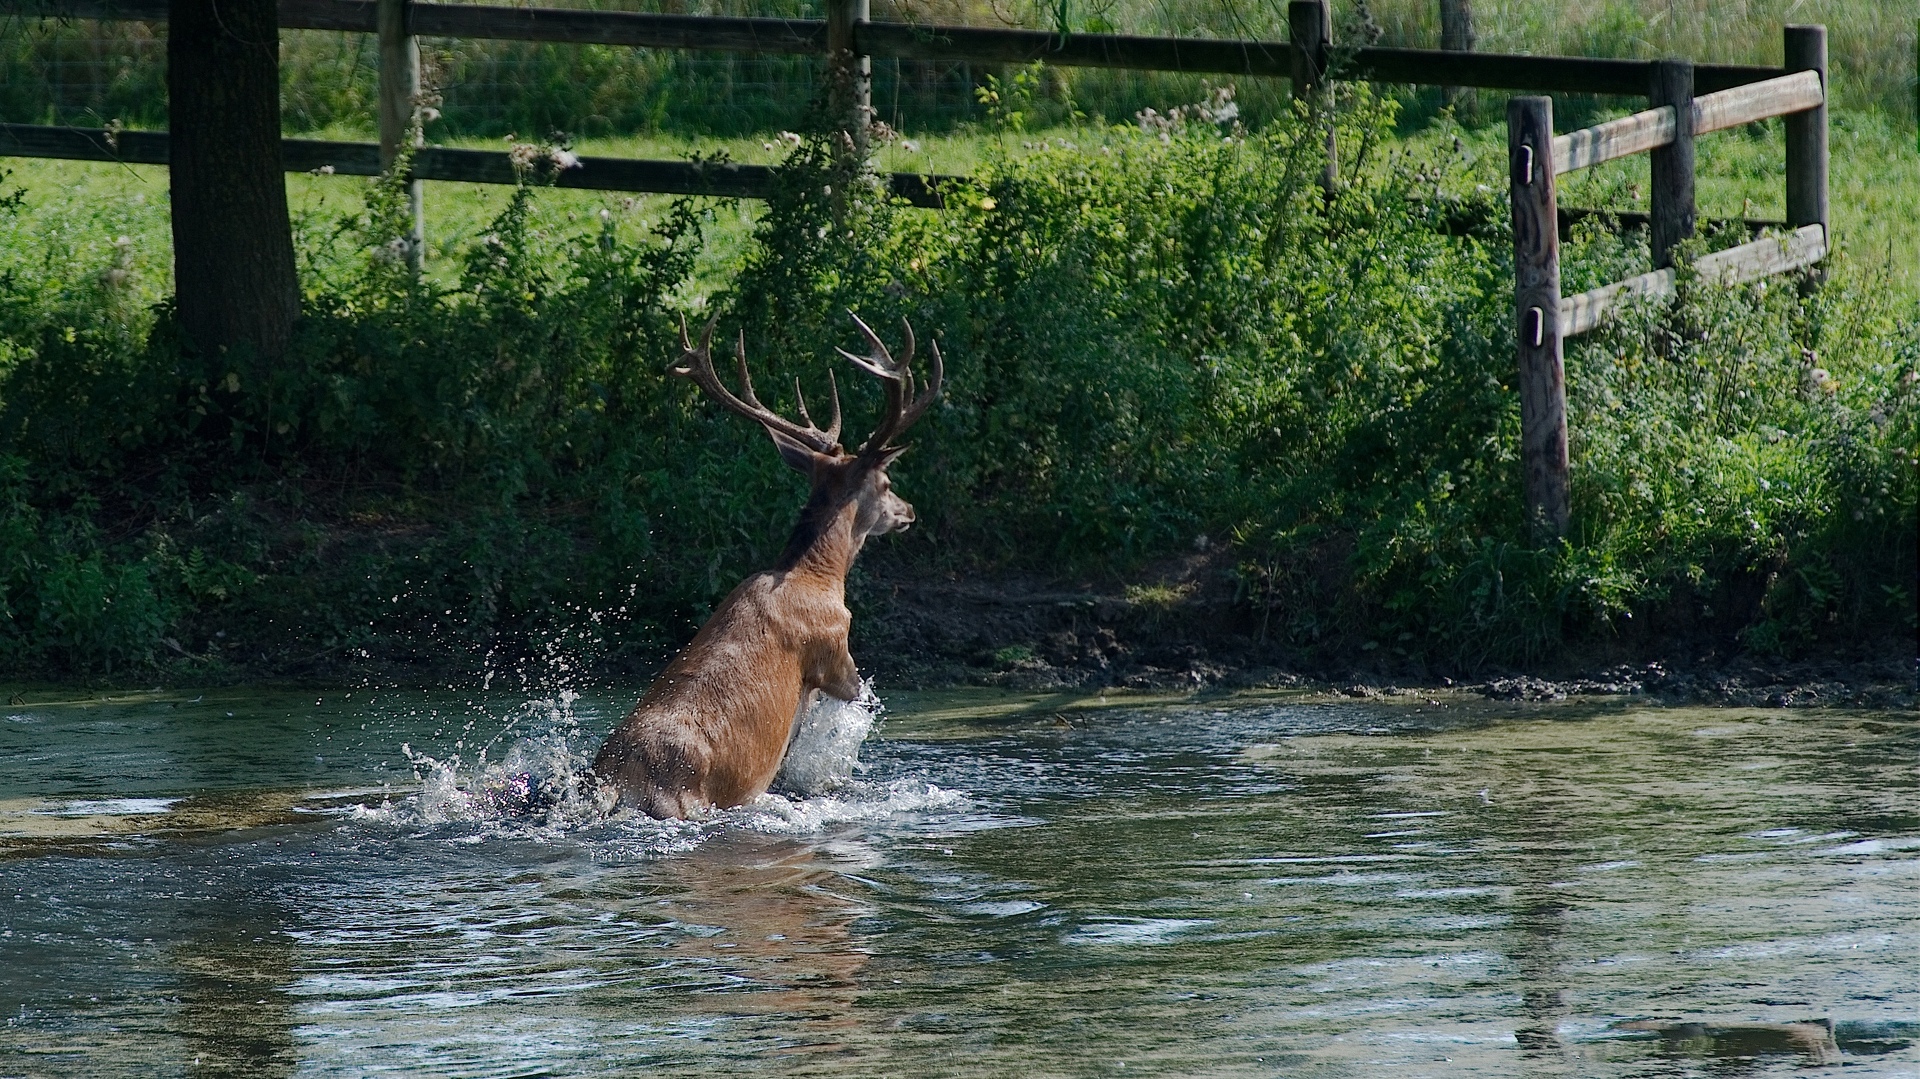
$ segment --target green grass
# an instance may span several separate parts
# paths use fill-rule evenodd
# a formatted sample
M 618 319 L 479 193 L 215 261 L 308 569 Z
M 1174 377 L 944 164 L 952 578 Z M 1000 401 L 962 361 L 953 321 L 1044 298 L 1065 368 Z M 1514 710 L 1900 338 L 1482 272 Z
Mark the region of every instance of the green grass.
M 1920 300 L 1900 255 L 1913 248 L 1912 217 L 1835 208 L 1842 249 L 1824 289 L 1685 287 L 1677 304 L 1639 309 L 1568 348 L 1575 526 L 1565 545 L 1534 543 L 1520 512 L 1502 141 L 1498 130 L 1409 125 L 1361 94 L 1339 118 L 1348 184 L 1330 201 L 1316 187 L 1319 133 L 1295 121 L 1246 132 L 1192 122 L 1164 139 L 1130 126 L 973 130 L 882 157 L 979 178 L 937 214 L 862 196 L 837 220 L 818 141 L 790 154 L 768 204 L 429 184 L 434 259 L 424 287 L 379 256 L 397 223 L 368 210 L 366 180 L 290 177 L 308 304 L 291 356 L 277 366 L 180 349 L 169 327 L 163 172 L 43 161 L 21 169 L 27 197 L 0 215 L 0 666 L 67 674 L 133 669 L 287 671 L 364 652 L 443 663 L 491 649 L 643 661 L 681 638 L 731 582 L 768 559 L 792 513 L 794 485 L 758 436 L 663 375 L 679 313 L 703 307 L 744 330 L 772 402 L 790 375 L 823 385 L 850 310 L 942 335 L 949 391 L 896 471 L 923 524 L 883 550 L 913 572 L 1010 569 L 1127 576 L 1209 538 L 1224 551 L 1241 604 L 1279 650 L 1459 666 L 1539 660 L 1569 648 L 1700 635 L 1718 646 L 1794 655 L 1910 631 Z M 1895 210 L 1913 205 L 1913 167 L 1891 121 L 1852 114 L 1836 124 L 1836 189 L 1871 189 Z M 1775 206 L 1777 135 L 1759 129 L 1708 139 L 1701 152 L 1707 213 Z M 1566 248 L 1570 288 L 1643 270 L 1644 241 L 1584 229 Z M 630 140 L 580 145 L 582 152 L 668 157 L 723 148 L 740 160 L 771 160 L 766 140 Z M 1634 164 L 1572 183 L 1566 201 L 1631 206 Z M 845 380 L 851 416 L 871 414 L 873 386 Z
M 131 238 L 142 302 L 152 303 L 171 292 L 171 236 L 167 205 L 168 172 L 164 167 L 0 157 L 0 166 L 12 171 L 12 184 L 25 190 L 34 225 L 49 242 L 19 246 L 0 260 L 65 265 L 62 276 L 82 276 L 121 257 L 113 242 L 122 235 Z M 436 280 L 449 280 L 461 253 L 486 230 L 512 198 L 512 188 L 501 185 L 429 182 L 424 201 L 430 270 Z M 583 156 L 678 160 L 724 152 L 735 162 L 777 164 L 784 146 L 776 132 L 768 137 L 706 138 L 647 136 L 580 140 L 574 145 Z M 547 228 L 565 229 L 607 210 L 640 231 L 667 210 L 671 196 L 554 189 L 543 192 L 535 211 Z M 754 200 L 711 200 L 703 207 L 709 218 L 694 293 L 699 297 L 730 278 L 762 205 Z M 360 213 L 370 179 L 293 173 L 287 179 L 289 206 L 297 227 L 318 239 L 342 216 Z M 1007 140 L 973 133 L 936 135 L 914 140 L 917 150 L 887 145 L 875 156 L 876 169 L 964 175 L 978 166 L 984 145 L 1003 145 Z M 349 127 L 311 132 L 313 138 L 360 142 L 370 136 Z M 504 150 L 502 139 L 466 138 L 445 143 L 462 148 Z M 301 250 L 312 258 L 318 246 L 310 241 Z
M 1920 295 L 1920 158 L 1910 136 L 1881 112 L 1839 112 L 1832 117 L 1830 204 L 1835 245 L 1860 265 L 1885 269 L 1893 286 L 1909 294 Z M 1780 220 L 1785 218 L 1783 125 L 1776 121 L 1704 136 L 1696 145 L 1696 200 L 1701 218 L 1752 218 Z M 1561 177 L 1559 205 L 1646 212 L 1650 204 L 1650 157 L 1641 154 Z M 1440 123 L 1412 136 L 1414 144 L 1450 143 L 1457 135 L 1471 167 L 1482 183 L 1505 186 L 1505 125 L 1461 129 Z
M 87 266 L 104 268 L 119 255 L 112 245 L 116 236 L 130 236 L 145 300 L 151 302 L 170 291 L 170 241 L 164 168 L 30 159 L 6 159 L 50 241 L 13 252 L 12 258 L 70 260 L 76 273 Z M 1855 263 L 1884 268 L 1892 287 L 1920 296 L 1920 158 L 1908 134 L 1882 112 L 1840 111 L 1833 117 L 1831 199 L 1836 244 Z M 1698 143 L 1698 200 L 1701 217 L 1784 218 L 1784 149 L 1780 124 L 1775 122 L 1707 136 Z M 876 153 L 875 169 L 961 175 L 976 173 L 990 154 L 1018 156 L 1061 141 L 1090 148 L 1126 141 L 1109 128 L 1083 125 L 1018 134 L 971 129 L 896 141 Z M 432 273 L 446 281 L 460 252 L 489 226 L 511 197 L 510 187 L 431 182 L 425 200 Z M 646 136 L 578 140 L 575 148 L 584 155 L 677 160 L 723 152 L 736 162 L 777 164 L 785 146 L 775 134 L 765 137 L 705 138 Z M 701 296 L 726 281 L 742 257 L 761 205 L 754 200 L 714 201 L 705 210 L 711 215 L 691 296 Z M 1639 155 L 1562 178 L 1561 205 L 1643 211 L 1648 208 L 1648 157 Z M 1433 150 L 1460 141 L 1460 161 L 1479 184 L 1504 187 L 1504 125 L 1468 127 L 1439 122 L 1408 132 L 1406 146 Z M 553 228 L 564 228 L 606 210 L 641 228 L 665 211 L 669 197 L 552 189 L 542 195 L 536 212 Z M 360 208 L 369 180 L 292 173 L 288 178 L 289 204 L 296 218 L 311 230 Z M 333 128 L 313 136 L 351 141 L 369 137 L 350 128 Z M 502 150 L 503 140 L 468 138 L 447 145 Z
M 594 137 L 637 132 L 758 132 L 801 124 L 818 75 L 812 60 L 508 42 L 426 41 L 429 75 L 445 90 L 444 118 L 431 135 L 543 135 L 555 128 Z M 1482 0 L 1474 5 L 1480 48 L 1487 51 L 1614 57 L 1684 56 L 1702 62 L 1779 63 L 1783 23 L 1827 24 L 1837 100 L 1842 107 L 1883 111 L 1909 132 L 1914 124 L 1914 38 L 1920 0 Z M 0 44 L 0 120 L 96 124 L 117 117 L 134 126 L 164 126 L 164 36 L 141 24 L 17 21 Z M 876 5 L 875 16 L 999 26 L 1008 23 L 1089 31 L 1284 39 L 1285 0 L 906 0 Z M 295 130 L 370 124 L 377 71 L 371 35 L 294 30 L 283 37 L 284 113 Z M 963 74 L 906 70 L 904 83 L 889 60 L 876 64 L 876 104 L 883 118 L 917 131 L 944 129 L 980 116 Z M 1141 107 L 1195 99 L 1200 78 L 1079 68 L 1049 73 L 1050 91 L 1069 90 L 1087 113 L 1122 122 Z M 1435 48 L 1439 38 L 1434 0 L 1370 0 L 1366 7 L 1382 44 Z M 774 0 L 711 0 L 696 9 L 711 13 L 820 17 L 821 4 Z M 1248 116 L 1265 120 L 1285 108 L 1286 84 L 1274 81 L 1241 87 Z M 1357 41 L 1364 33 L 1357 0 L 1334 0 L 1338 41 Z M 559 5 L 631 10 L 688 10 L 647 0 L 546 0 Z M 1438 93 L 1430 89 L 1405 93 L 1415 116 L 1437 108 Z
M 1914 120 L 1914 69 L 1916 21 L 1920 21 L 1920 0 L 1562 0 L 1551 4 L 1521 0 L 1476 0 L 1473 7 L 1481 51 L 1636 58 L 1683 57 L 1699 62 L 1778 64 L 1782 62 L 1782 25 L 1823 24 L 1828 27 L 1830 59 L 1838 104 L 1843 108 L 1882 110 L 1910 133 Z M 1381 43 L 1438 47 L 1438 5 L 1430 0 L 1371 0 L 1370 6 L 1385 33 Z

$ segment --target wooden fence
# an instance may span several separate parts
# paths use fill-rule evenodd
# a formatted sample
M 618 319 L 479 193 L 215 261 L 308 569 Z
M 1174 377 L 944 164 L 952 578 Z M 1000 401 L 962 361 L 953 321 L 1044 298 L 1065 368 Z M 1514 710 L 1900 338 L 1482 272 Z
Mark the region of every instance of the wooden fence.
M 1655 108 L 1569 134 L 1554 136 L 1552 101 L 1546 97 L 1514 97 L 1508 105 L 1510 176 L 1522 421 L 1522 454 L 1527 511 L 1540 533 L 1564 535 L 1570 512 L 1563 351 L 1564 338 L 1587 332 L 1626 303 L 1675 294 L 1674 248 L 1695 231 L 1695 137 L 1778 116 L 1786 116 L 1786 236 L 1763 238 L 1697 259 L 1692 268 L 1701 280 L 1735 285 L 1808 266 L 1823 260 L 1828 250 L 1827 46 L 1824 27 L 1786 27 L 1785 50 L 1789 73 L 1695 98 L 1695 67 L 1684 61 L 1657 61 L 1648 88 Z M 1644 151 L 1652 155 L 1650 234 L 1653 271 L 1570 297 L 1560 295 L 1558 176 Z
M 1653 109 L 1581 131 L 1555 137 L 1550 97 L 1517 97 L 1508 106 L 1524 456 L 1527 513 L 1544 534 L 1561 535 L 1569 522 L 1563 340 L 1592 328 L 1627 301 L 1674 293 L 1672 249 L 1695 229 L 1693 138 L 1700 134 L 1786 115 L 1787 238 L 1760 240 L 1700 259 L 1693 268 L 1703 278 L 1733 284 L 1810 265 L 1827 253 L 1827 59 L 1824 27 L 1786 27 L 1785 67 L 1496 54 L 1379 47 L 1334 48 L 1328 0 L 1290 0 L 1287 41 L 1213 40 L 871 22 L 867 0 L 828 0 L 824 20 L 694 16 L 426 3 L 415 0 L 279 0 L 280 27 L 368 33 L 379 35 L 379 144 L 282 140 L 285 169 L 376 176 L 394 160 L 411 130 L 420 89 L 417 37 L 461 37 L 737 52 L 822 55 L 828 62 L 831 110 L 863 153 L 870 116 L 870 57 L 1000 64 L 1047 64 L 1289 79 L 1300 97 L 1335 79 L 1457 87 L 1647 97 Z M 1656 263 L 1652 272 L 1572 297 L 1560 295 L 1557 175 L 1642 151 L 1653 155 L 1653 204 L 1648 220 Z M 586 158 L 555 176 L 557 187 L 759 198 L 771 191 L 773 169 L 744 164 Z M 0 155 L 165 164 L 169 152 L 166 134 L 0 123 Z M 507 153 L 421 146 L 413 157 L 414 253 L 421 252 L 422 180 L 511 184 L 520 179 Z M 165 21 L 168 0 L 0 0 L 0 16 Z M 917 206 L 940 208 L 942 185 L 960 178 L 894 173 L 885 178 L 891 190 Z M 1331 133 L 1327 180 L 1335 176 Z

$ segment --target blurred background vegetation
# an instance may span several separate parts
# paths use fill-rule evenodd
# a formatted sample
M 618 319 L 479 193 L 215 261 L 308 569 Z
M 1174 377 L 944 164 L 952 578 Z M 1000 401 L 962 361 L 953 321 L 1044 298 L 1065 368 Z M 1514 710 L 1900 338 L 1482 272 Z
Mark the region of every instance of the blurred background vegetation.
M 584 137 L 654 133 L 732 135 L 800 128 L 818 71 L 812 58 L 739 56 L 611 47 L 430 39 L 423 42 L 428 78 L 446 97 L 431 138 L 542 136 L 556 130 Z M 1783 23 L 1827 24 L 1838 102 L 1846 110 L 1878 110 L 1909 129 L 1913 125 L 1915 28 L 1920 0 L 1474 0 L 1474 23 L 1481 51 L 1616 57 L 1684 56 L 1700 62 L 1779 63 Z M 132 127 L 165 127 L 164 30 L 140 24 L 12 18 L 0 36 L 0 120 L 100 126 L 115 118 Z M 875 19 L 1151 34 L 1285 39 L 1285 0 L 875 0 Z M 289 132 L 371 129 L 377 64 L 371 35 L 294 30 L 282 36 L 284 118 Z M 873 100 L 881 118 L 901 130 L 946 130 L 983 116 L 972 90 L 990 73 L 956 64 L 875 62 Z M 1093 117 L 1125 122 L 1141 109 L 1198 100 L 1200 79 L 1171 75 L 1062 68 L 1047 72 L 1048 100 L 1066 100 Z M 1437 48 L 1438 4 L 1433 0 L 1334 0 L 1337 40 Z M 803 0 L 647 3 L 643 0 L 551 0 L 544 6 L 820 18 L 820 6 Z M 1244 114 L 1254 123 L 1285 110 L 1285 83 L 1250 81 L 1238 89 Z M 1438 90 L 1401 91 L 1403 125 L 1424 122 L 1441 103 Z M 1496 121 L 1502 114 L 1496 103 L 1479 114 Z
M 1372 661 L 1447 672 L 1694 641 L 1776 657 L 1891 647 L 1912 634 L 1920 364 L 1919 191 L 1911 107 L 1913 3 L 1475 3 L 1481 49 L 1777 62 L 1781 20 L 1829 22 L 1837 75 L 1834 201 L 1839 249 L 1825 280 L 1690 291 L 1569 346 L 1575 526 L 1567 544 L 1535 545 L 1521 526 L 1499 98 L 1457 117 L 1433 94 L 1347 91 L 1335 105 L 1348 183 L 1330 200 L 1315 186 L 1318 118 L 1295 117 L 1272 85 L 1237 84 L 1238 119 L 1141 126 L 1132 117 L 1216 94 L 1197 79 L 1036 70 L 880 73 L 874 100 L 902 121 L 879 166 L 973 175 L 947 212 L 913 211 L 865 190 L 844 220 L 819 195 L 831 177 L 807 121 L 807 63 L 488 43 L 431 44 L 446 102 L 435 140 L 471 144 L 562 130 L 585 152 L 662 157 L 715 152 L 783 164 L 783 192 L 768 204 L 430 184 L 430 272 L 417 280 L 391 259 L 399 212 L 392 188 L 336 177 L 289 177 L 307 309 L 291 359 L 272 368 L 184 351 L 174 342 L 165 169 L 18 160 L 0 191 L 0 669 L 56 678 L 334 676 L 371 657 L 433 673 L 493 655 L 644 669 L 685 638 L 721 594 L 777 551 L 802 494 L 757 433 L 663 375 L 681 312 L 744 327 L 762 387 L 824 384 L 834 344 L 854 345 L 844 310 L 942 335 L 951 391 L 896 472 L 925 524 L 873 551 L 875 572 L 1027 573 L 1123 582 L 1207 546 L 1265 660 Z M 161 43 L 135 25 L 10 25 L 0 103 L 8 120 L 164 127 Z M 370 136 L 371 40 L 300 32 L 283 46 L 288 130 Z M 887 17 L 1276 37 L 1285 5 L 1241 9 L 913 7 Z M 1782 146 L 1777 122 L 1701 142 L 1703 215 L 1779 216 Z M 1590 229 L 1567 247 L 1569 292 L 1646 269 L 1645 238 Z M 1431 4 L 1343 6 L 1343 33 L 1431 45 Z M 1644 209 L 1645 158 L 1568 179 L 1567 203 Z M 871 414 L 873 388 L 846 378 L 853 415 Z M 1597 116 L 1621 103 L 1568 103 Z

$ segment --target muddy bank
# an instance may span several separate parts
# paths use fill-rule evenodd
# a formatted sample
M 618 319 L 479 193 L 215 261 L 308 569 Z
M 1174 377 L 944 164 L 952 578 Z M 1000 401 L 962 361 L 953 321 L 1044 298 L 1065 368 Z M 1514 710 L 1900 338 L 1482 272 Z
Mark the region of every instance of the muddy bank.
M 1376 639 L 1377 626 L 1329 623 L 1308 643 L 1282 637 L 1282 627 L 1300 625 L 1298 613 L 1279 604 L 1265 609 L 1238 590 L 1230 568 L 1216 552 L 1195 554 L 1116 581 L 1062 581 L 1000 573 L 928 574 L 923 567 L 875 558 L 849 581 L 854 657 L 883 693 L 982 686 L 1025 692 L 1133 692 L 1157 694 L 1236 689 L 1294 689 L 1353 697 L 1481 696 L 1491 700 L 1535 702 L 1581 697 L 1637 696 L 1664 702 L 1761 707 L 1851 707 L 1920 709 L 1914 641 L 1890 638 L 1846 643 L 1788 661 L 1746 652 L 1732 632 L 1661 632 L 1570 646 L 1536 663 L 1518 667 L 1434 662 L 1415 643 Z M 151 668 L 82 680 L 14 676 L 11 685 L 121 687 L 250 685 L 254 686 L 451 688 L 462 686 L 583 687 L 639 695 L 664 666 L 677 642 L 647 645 L 549 634 L 515 642 L 502 635 L 468 638 L 430 633 L 389 635 L 366 646 L 301 650 L 269 635 L 207 634 L 190 649 L 174 641 Z M 690 638 L 698 622 L 689 620 L 681 631 Z
M 1409 658 L 1404 651 L 1351 632 L 1308 648 L 1275 638 L 1272 614 L 1252 607 L 1210 580 L 1204 559 L 1196 559 L 1147 583 L 1105 587 L 1006 577 L 927 579 L 878 571 L 853 590 L 855 657 L 885 685 L 908 690 L 979 684 L 1025 691 L 1116 689 L 1144 691 L 1301 687 L 1358 697 L 1414 695 L 1424 691 L 1470 692 L 1495 700 L 1546 701 L 1586 696 L 1643 696 L 1661 701 L 1763 707 L 1825 707 L 1920 708 L 1913 641 L 1869 640 L 1792 661 L 1747 653 L 1731 638 L 1700 635 L 1587 643 L 1530 669 L 1438 665 Z

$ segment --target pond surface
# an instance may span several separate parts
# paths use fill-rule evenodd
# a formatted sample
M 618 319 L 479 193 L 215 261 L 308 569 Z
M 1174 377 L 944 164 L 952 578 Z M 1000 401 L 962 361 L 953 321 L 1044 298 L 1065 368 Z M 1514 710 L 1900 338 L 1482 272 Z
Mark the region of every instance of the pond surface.
M 582 761 L 630 701 L 361 693 L 216 693 L 11 706 L 0 716 L 0 1076 L 720 1074 L 962 1076 L 1614 1076 L 1920 1074 L 1920 731 L 1913 715 L 1246 698 L 1086 707 L 988 696 L 902 699 L 860 750 L 866 768 L 836 793 L 768 802 L 693 826 L 602 816 L 574 800 L 538 816 L 478 808 L 467 793 Z

